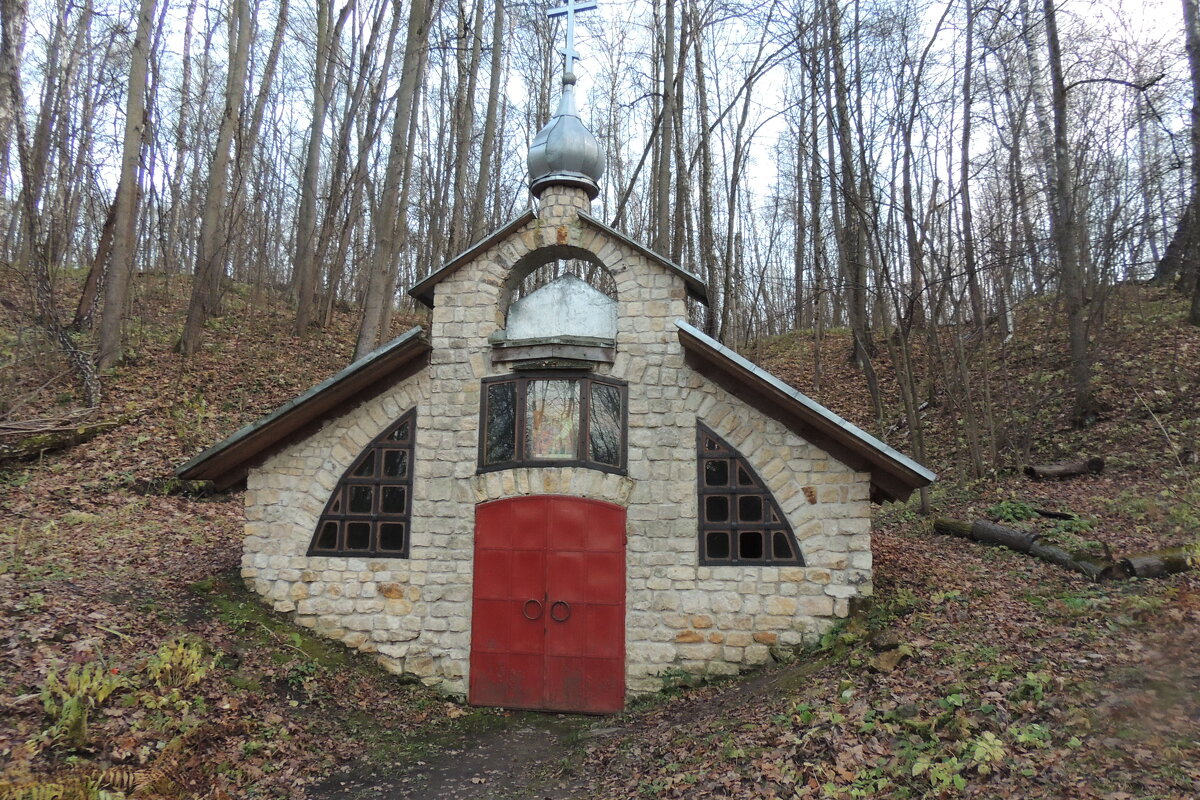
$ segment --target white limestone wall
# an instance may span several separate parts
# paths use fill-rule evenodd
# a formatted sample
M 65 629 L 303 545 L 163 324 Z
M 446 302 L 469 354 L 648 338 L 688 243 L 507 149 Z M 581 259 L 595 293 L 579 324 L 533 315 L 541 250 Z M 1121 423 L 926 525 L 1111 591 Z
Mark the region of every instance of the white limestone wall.
M 663 672 L 676 668 L 701 675 L 728 674 L 770 660 L 772 648 L 792 648 L 816 636 L 849 612 L 849 598 L 871 592 L 869 475 L 854 472 L 686 367 L 673 321 L 687 316 L 683 280 L 578 219 L 574 208 L 588 206 L 582 192 L 554 187 L 543 193 L 540 218 L 438 284 L 431 328 L 431 364 L 425 371 L 277 455 L 251 473 L 246 500 L 248 519 L 244 574 L 280 611 L 293 611 L 300 623 L 378 656 L 390 669 L 415 676 L 452 694 L 465 695 L 469 662 L 474 512 L 476 503 L 520 495 L 567 494 L 615 503 L 627 508 L 627 689 L 631 695 L 659 689 Z M 579 468 L 522 468 L 476 475 L 481 378 L 508 372 L 491 364 L 488 336 L 505 325 L 500 298 L 511 267 L 532 251 L 557 243 L 593 251 L 614 275 L 619 301 L 616 362 L 596 370 L 629 382 L 628 477 Z M 418 409 L 410 559 L 304 558 L 316 521 L 336 481 L 360 450 L 390 422 L 416 404 Z M 806 563 L 805 568 L 698 566 L 696 421 L 704 422 L 746 457 L 776 497 L 793 528 Z

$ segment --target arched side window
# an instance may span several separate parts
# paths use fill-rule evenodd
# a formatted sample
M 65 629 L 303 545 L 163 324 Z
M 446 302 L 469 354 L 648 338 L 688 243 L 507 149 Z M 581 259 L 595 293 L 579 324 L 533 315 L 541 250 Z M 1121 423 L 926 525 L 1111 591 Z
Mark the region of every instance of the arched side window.
M 794 535 L 778 504 L 762 480 L 741 454 L 702 423 L 697 424 L 697 449 L 700 565 L 767 565 L 805 566 Z
M 358 556 L 408 558 L 409 552 L 416 408 L 403 415 L 367 446 L 342 476 L 320 518 L 308 552 L 309 556 Z

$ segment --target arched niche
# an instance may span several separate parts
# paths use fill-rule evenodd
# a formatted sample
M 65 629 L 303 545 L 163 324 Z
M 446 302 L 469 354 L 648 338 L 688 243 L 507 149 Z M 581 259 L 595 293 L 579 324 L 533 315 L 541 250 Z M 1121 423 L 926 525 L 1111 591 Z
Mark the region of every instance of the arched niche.
M 615 278 L 609 269 L 590 251 L 567 245 L 555 245 L 532 251 L 514 263 L 502 287 L 500 301 L 505 328 L 493 336 L 493 360 L 499 362 L 522 362 L 546 367 L 567 366 L 576 368 L 597 362 L 612 362 L 617 322 L 617 294 Z

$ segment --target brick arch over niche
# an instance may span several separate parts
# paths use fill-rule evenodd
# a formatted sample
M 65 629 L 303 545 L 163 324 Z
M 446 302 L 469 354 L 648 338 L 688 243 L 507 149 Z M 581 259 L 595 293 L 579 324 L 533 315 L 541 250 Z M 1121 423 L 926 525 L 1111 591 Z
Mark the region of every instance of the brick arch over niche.
M 529 251 L 516 260 L 509 269 L 499 294 L 499 311 L 502 317 L 506 317 L 509 309 L 525 279 L 542 268 L 557 261 L 572 260 L 586 262 L 587 268 L 580 278 L 613 299 L 617 299 L 617 279 L 611 269 L 592 251 L 572 245 L 549 245 Z
M 343 474 L 333 491 L 319 519 L 308 550 L 308 556 L 346 556 L 407 558 L 409 553 L 416 426 L 416 408 L 405 413 L 365 447 Z

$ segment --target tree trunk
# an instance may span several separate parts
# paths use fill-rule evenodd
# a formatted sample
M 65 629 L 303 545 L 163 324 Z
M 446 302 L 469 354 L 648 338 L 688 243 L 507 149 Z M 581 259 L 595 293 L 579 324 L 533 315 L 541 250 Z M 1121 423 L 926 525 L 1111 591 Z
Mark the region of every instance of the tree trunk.
M 245 86 L 252 27 L 250 0 L 235 0 L 229 23 L 230 60 L 225 95 L 225 103 L 220 125 L 215 153 L 211 164 L 198 244 L 195 272 L 188 312 L 179 348 L 182 355 L 190 355 L 199 349 L 205 321 L 220 313 L 220 295 L 228 237 L 224 222 L 228 181 L 228 171 L 235 128 L 240 120 L 240 108 Z
M 965 0 L 966 26 L 962 89 L 963 95 L 963 113 L 960 164 L 960 187 L 962 216 L 963 260 L 967 276 L 973 325 L 981 329 L 985 326 L 985 312 L 978 274 L 970 188 L 971 145 L 972 125 L 974 22 L 973 0 Z
M 1189 548 L 1178 547 L 1143 553 L 1134 554 L 1118 561 L 1119 566 L 1128 577 L 1154 578 L 1187 571 L 1194 568 L 1195 557 L 1194 552 Z
M 115 236 L 115 224 L 122 193 L 127 191 L 123 180 L 118 183 L 113 202 L 110 205 L 101 229 L 101 233 L 73 320 L 69 327 L 77 332 L 90 329 L 99 297 L 100 290 L 104 283 L 103 278 L 109 262 Z
M 359 359 L 378 346 L 382 332 L 382 323 L 393 302 L 390 289 L 396 268 L 395 261 L 407 234 L 407 186 L 401 185 L 413 159 L 412 149 L 408 145 L 414 115 L 416 90 L 421 71 L 418 67 L 426 41 L 431 11 L 427 0 L 412 0 L 404 56 L 382 198 L 377 215 L 377 231 L 364 306 L 364 314 L 353 358 Z
M 475 96 L 482 46 L 483 0 L 475 0 L 472 24 L 468 25 L 468 10 L 460 1 L 459 14 L 460 18 L 458 64 L 455 110 L 451 128 L 455 151 L 452 182 L 451 211 L 449 225 L 448 255 L 455 255 L 466 249 L 471 242 L 472 221 L 467 221 L 466 216 L 472 205 L 467 199 L 467 180 L 472 168 L 470 163 L 475 117 Z
M 1073 391 L 1071 415 L 1073 424 L 1078 427 L 1089 425 L 1094 416 L 1090 372 L 1091 368 L 1087 336 L 1086 306 L 1083 269 L 1079 256 L 1080 226 L 1075 207 L 1074 177 L 1068 138 L 1067 100 L 1054 0 L 1043 0 L 1048 47 L 1054 121 L 1054 180 L 1050 200 L 1050 212 L 1052 236 L 1058 256 L 1061 276 L 1061 287 L 1066 307 L 1070 356 L 1070 373 Z
M 146 117 L 145 108 L 150 25 L 154 12 L 154 0 L 141 0 L 132 55 L 126 105 L 126 114 L 120 182 L 115 204 L 114 233 L 111 264 L 105 286 L 103 311 L 100 323 L 98 365 L 104 369 L 116 363 L 122 358 L 121 325 L 128 296 L 128 286 L 134 263 L 137 205 L 139 180 L 138 173 Z
M 491 47 L 488 93 L 480 151 L 480 173 L 471 212 L 471 243 L 480 240 L 488 228 L 488 223 L 498 221 L 489 219 L 484 205 L 488 196 L 499 159 L 496 150 L 497 117 L 499 102 L 499 91 L 503 61 L 505 13 L 504 0 L 495 0 Z M 497 216 L 498 209 L 492 208 L 491 217 Z
M 306 150 L 297 221 L 296 247 L 293 270 L 297 309 L 293 329 L 294 335 L 301 336 L 307 331 L 313 309 L 317 272 L 314 237 L 316 226 L 316 204 L 319 191 L 321 152 L 327 107 L 333 79 L 332 56 L 333 42 L 338 41 L 331 31 L 332 13 L 332 0 L 319 0 L 316 7 L 317 23 L 313 104 L 313 119 Z M 337 27 L 339 31 L 346 12 L 353 4 L 347 3 Z

